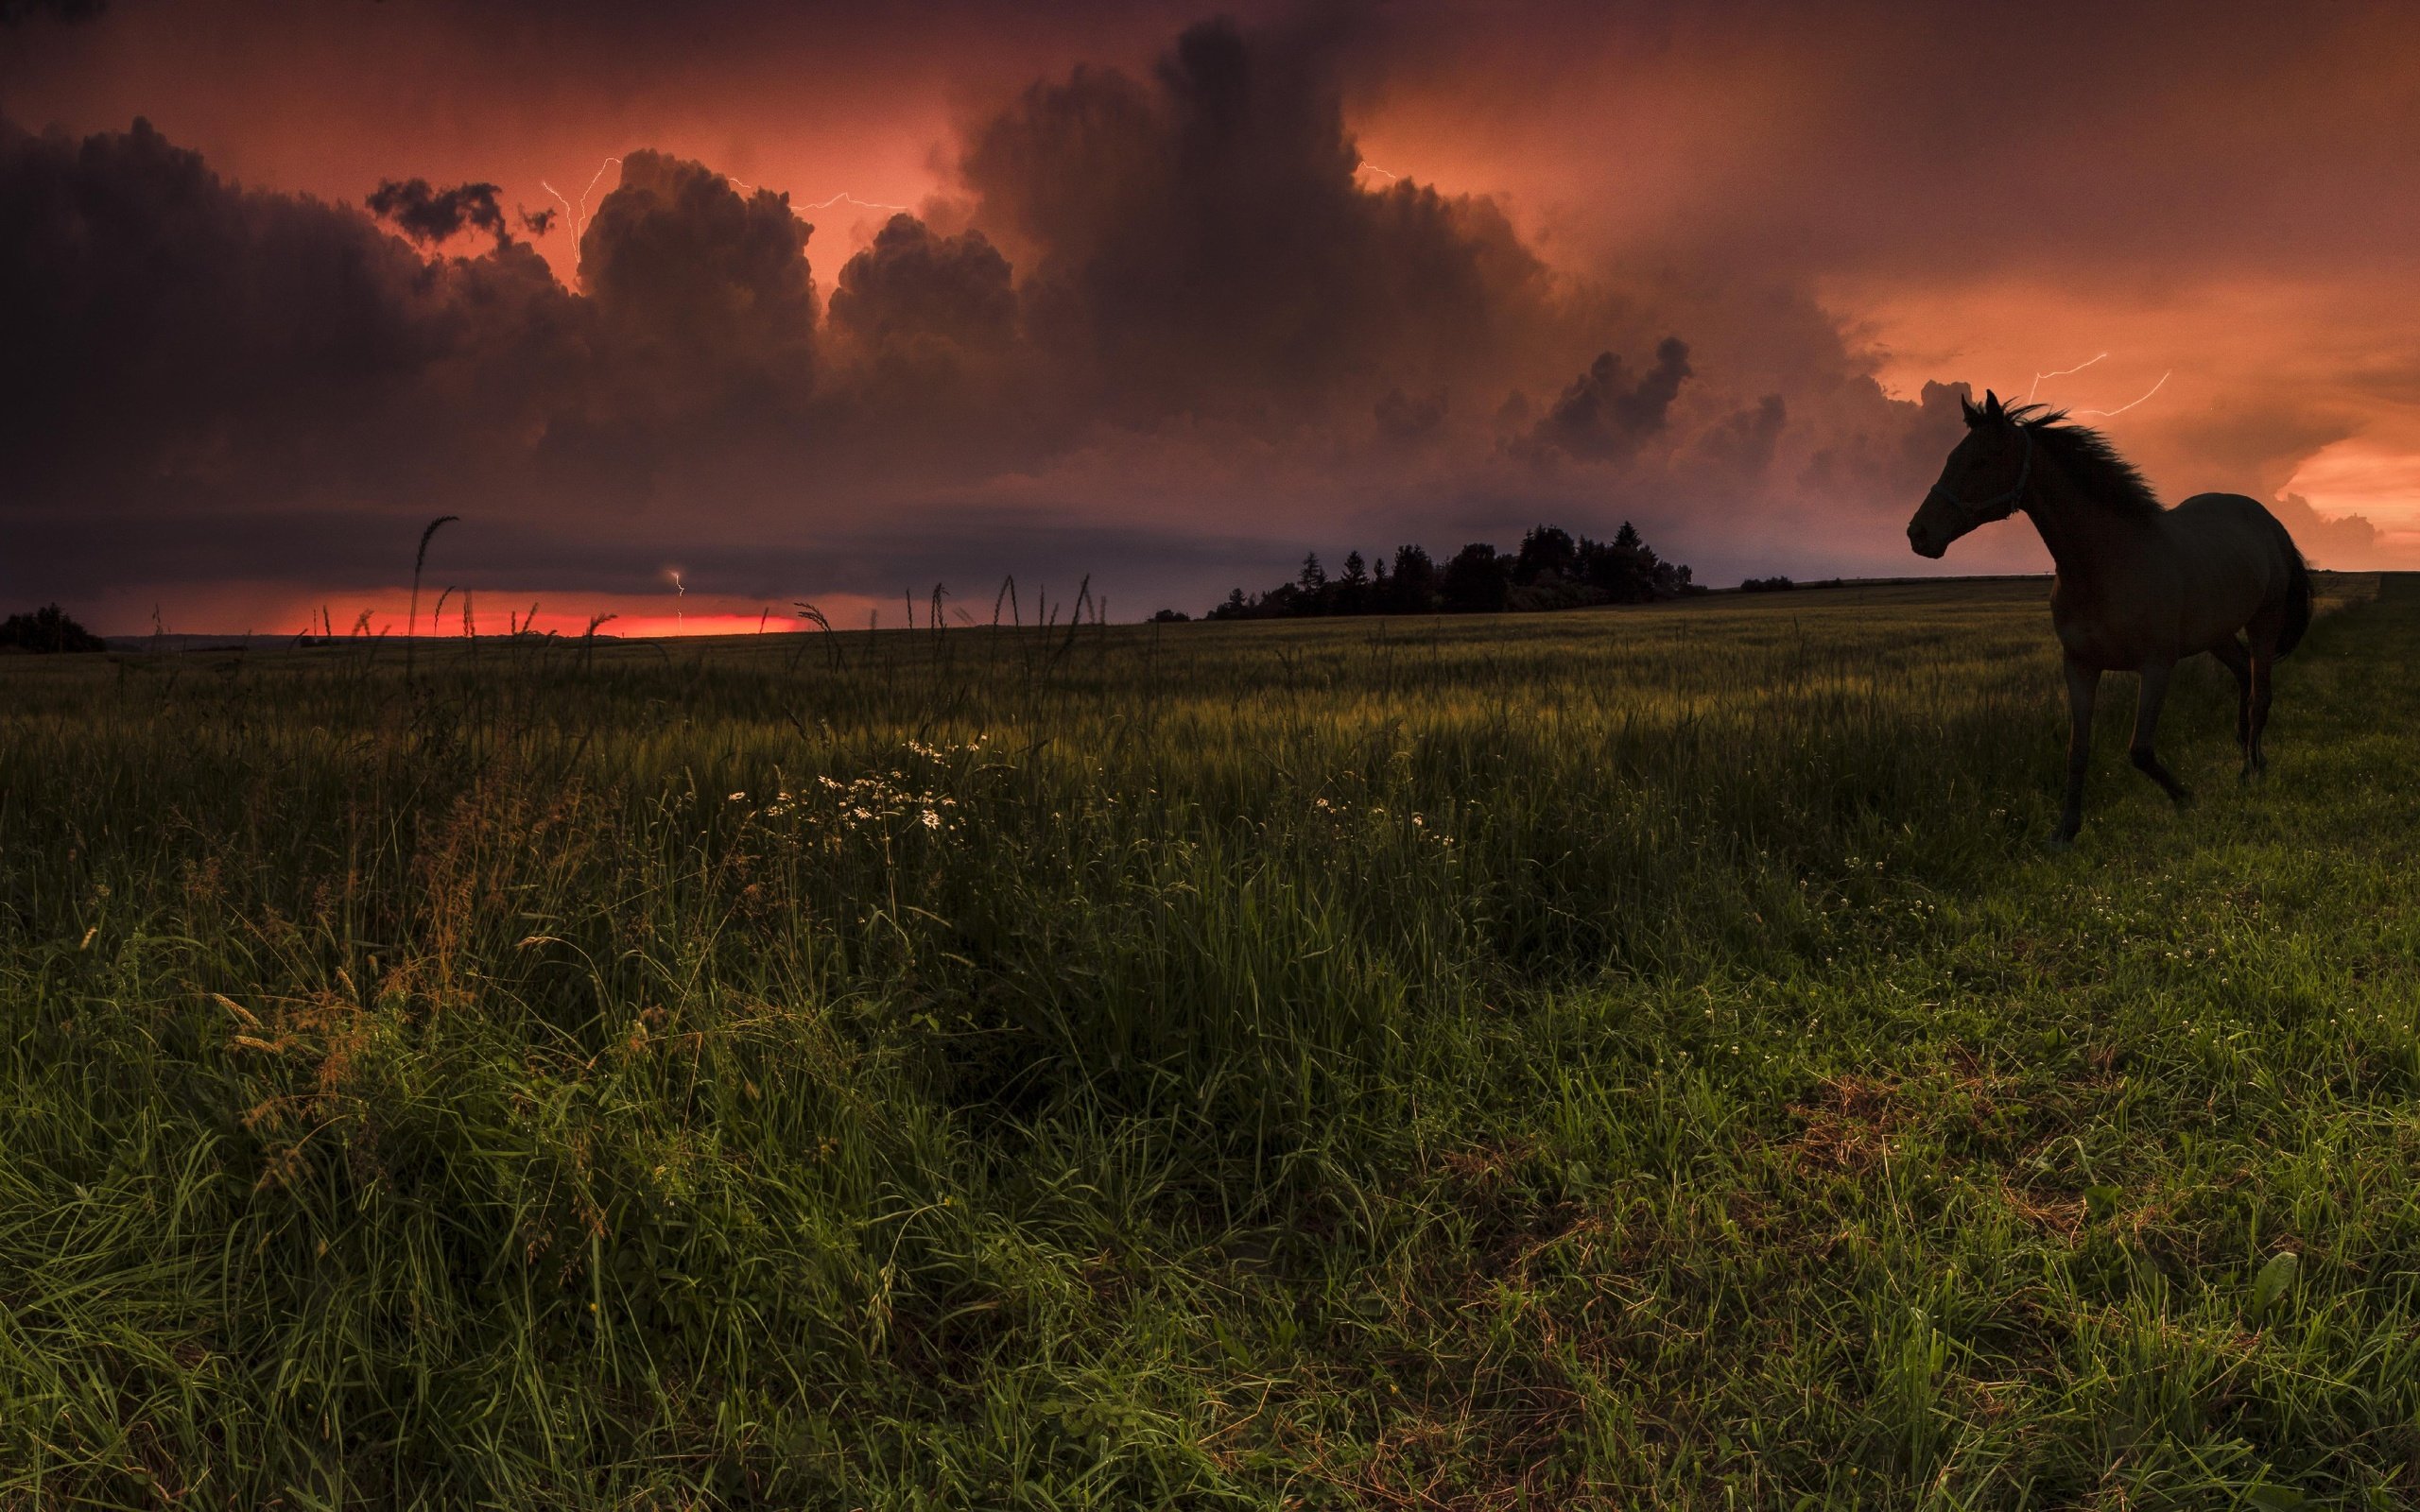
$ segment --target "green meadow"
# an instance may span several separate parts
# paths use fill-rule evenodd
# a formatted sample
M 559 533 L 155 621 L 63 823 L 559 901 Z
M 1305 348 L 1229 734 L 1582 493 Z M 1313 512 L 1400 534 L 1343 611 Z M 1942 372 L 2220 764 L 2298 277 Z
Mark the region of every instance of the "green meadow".
M 458 642 L 0 661 L 0 1507 L 2251 1507 L 2411 1505 L 2420 1489 L 2420 590 L 2338 576 L 2307 644 L 2280 665 L 2266 782 L 2237 784 L 2231 682 L 2211 663 L 2180 676 L 2162 747 L 2200 801 L 2178 813 L 2124 765 L 2127 713 L 2106 706 L 2083 838 L 2052 852 L 2066 714 L 2040 581 L 1828 589 L 1541 616 L 780 635 L 690 643 Z

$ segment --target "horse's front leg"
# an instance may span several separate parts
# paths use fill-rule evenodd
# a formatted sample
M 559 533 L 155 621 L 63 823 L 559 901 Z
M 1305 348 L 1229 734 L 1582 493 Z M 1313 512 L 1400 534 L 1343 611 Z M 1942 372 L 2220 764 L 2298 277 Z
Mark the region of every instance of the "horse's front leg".
M 2174 666 L 2173 662 L 2148 664 L 2141 672 L 2135 724 L 2129 752 L 2135 767 L 2159 784 L 2176 805 L 2181 807 L 2189 803 L 2191 796 L 2155 754 L 2153 745 L 2162 705 Z
M 2065 805 L 2053 843 L 2063 846 L 2072 842 L 2081 828 L 2084 787 L 2090 754 L 2091 730 L 2101 670 L 2069 658 L 2066 665 L 2071 717 Z

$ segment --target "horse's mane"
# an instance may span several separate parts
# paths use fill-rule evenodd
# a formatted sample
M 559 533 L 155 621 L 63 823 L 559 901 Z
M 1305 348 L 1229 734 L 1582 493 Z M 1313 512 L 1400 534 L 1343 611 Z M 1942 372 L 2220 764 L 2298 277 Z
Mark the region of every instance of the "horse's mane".
M 2087 499 L 2112 512 L 2127 518 L 2150 518 L 2163 513 L 2164 507 L 2138 471 L 2119 455 L 2104 436 L 2092 428 L 2066 422 L 2067 412 L 2033 403 L 2007 406 L 2006 417 L 2024 428 L 2038 445 L 2063 466 Z

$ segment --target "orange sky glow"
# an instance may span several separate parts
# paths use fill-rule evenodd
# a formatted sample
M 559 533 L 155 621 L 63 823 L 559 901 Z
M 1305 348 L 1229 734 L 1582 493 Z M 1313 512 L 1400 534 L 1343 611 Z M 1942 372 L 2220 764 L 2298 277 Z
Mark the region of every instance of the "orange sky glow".
M 1093 579 L 1129 619 L 1284 577 L 1304 553 L 1515 541 L 1541 519 L 1604 535 L 1626 517 L 1716 586 L 1765 572 L 1868 575 L 2047 569 L 2030 531 L 1983 531 L 1937 567 L 1908 557 L 1899 528 L 1939 457 L 1927 384 L 2026 393 L 2101 425 L 2168 499 L 2221 489 L 2274 504 L 2322 566 L 2420 566 L 2420 12 L 2359 4 L 2294 17 L 2253 5 L 2035 8 L 2023 26 L 1917 7 L 1242 6 L 1253 104 L 1230 166 L 1166 183 L 1060 110 L 1217 112 L 1174 41 L 1207 11 L 1171 5 L 655 8 L 412 0 L 343 7 L 126 0 L 80 25 L 38 16 L 0 39 L 0 114 L 18 133 L 125 133 L 138 115 L 241 195 L 304 197 L 353 216 L 383 181 L 493 185 L 509 232 L 571 293 L 648 312 L 701 297 L 629 240 L 616 288 L 597 282 L 612 242 L 577 240 L 556 195 L 586 203 L 596 238 L 625 234 L 597 217 L 638 150 L 745 187 L 695 213 L 730 234 L 759 187 L 806 222 L 812 303 L 795 347 L 679 352 L 692 317 L 630 317 L 651 354 L 612 372 L 596 339 L 476 343 L 458 332 L 497 299 L 469 232 L 417 248 L 465 292 L 444 296 L 462 354 L 429 364 L 425 397 L 380 380 L 361 404 L 269 424 L 229 407 L 143 444 L 161 460 L 103 489 L 60 460 L 12 529 L 29 543 L 0 590 L 77 599 L 105 629 L 290 630 L 317 612 L 400 623 L 416 521 L 459 512 L 429 568 L 472 582 L 486 634 L 536 600 L 543 628 L 657 636 L 796 628 L 789 601 L 813 598 L 851 629 L 944 581 L 971 602 L 1013 575 Z M 1404 272 L 1300 273 L 1345 231 L 1232 230 L 1263 190 L 1313 216 L 1366 214 L 1376 260 L 1405 216 L 1443 215 L 1486 289 L 1467 319 L 1409 291 L 1394 317 L 1328 337 L 1312 374 L 1288 349 L 1288 321 Z M 1557 442 L 1550 425 L 1602 350 L 1634 383 L 1666 335 L 1686 342 L 1688 373 L 1639 435 Z M 1272 312 L 1265 336 L 1234 313 L 1196 327 L 1179 284 L 1236 270 L 1209 298 Z M 1017 304 L 994 348 L 967 334 L 999 298 L 914 281 L 994 275 Z M 908 206 L 929 240 L 877 259 L 881 206 Z M 517 417 L 499 409 L 568 370 L 588 387 Z M 1445 210 L 1375 209 L 1397 187 L 1432 187 Z M 1044 322 L 1080 297 L 1105 312 L 1075 335 Z M 665 559 L 695 560 L 683 604 L 658 591 Z M 1340 112 L 1343 168 L 1305 106 Z

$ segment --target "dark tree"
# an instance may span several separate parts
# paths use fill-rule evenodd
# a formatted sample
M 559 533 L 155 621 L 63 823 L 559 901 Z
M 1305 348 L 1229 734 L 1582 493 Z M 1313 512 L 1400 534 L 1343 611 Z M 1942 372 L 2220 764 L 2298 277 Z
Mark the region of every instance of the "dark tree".
M 1357 549 L 1346 556 L 1341 575 L 1328 583 L 1325 593 L 1330 601 L 1329 612 L 1351 615 L 1370 612 L 1372 585 L 1365 559 Z
M 1577 576 L 1578 548 L 1569 533 L 1558 527 L 1541 524 L 1530 529 L 1523 540 L 1513 570 L 1513 580 L 1524 585 L 1534 584 L 1545 578 L 1568 578 Z
M 1150 623 L 1159 624 L 1186 623 L 1190 622 L 1190 616 L 1182 611 L 1171 609 L 1164 608 L 1151 616 Z
M 1510 570 L 1512 559 L 1504 556 L 1490 542 L 1474 542 L 1465 545 L 1443 568 L 1438 587 L 1446 610 L 1457 612 L 1497 612 L 1505 609 L 1510 588 Z
M 1616 604 L 1645 602 L 1683 592 L 1686 584 L 1686 571 L 1662 563 L 1630 523 L 1625 522 L 1609 544 L 1583 538 L 1577 546 L 1576 575 L 1590 587 Z
M 36 653 L 95 652 L 106 650 L 105 643 L 65 613 L 55 602 L 31 613 L 14 614 L 0 622 L 0 648 L 14 648 Z
M 1357 549 L 1348 553 L 1340 576 L 1329 578 L 1315 553 L 1306 555 L 1297 577 L 1253 596 L 1238 588 L 1207 613 L 1211 619 L 1250 619 L 1337 614 L 1546 611 L 1613 603 L 1636 603 L 1698 592 L 1686 567 L 1660 560 L 1632 525 L 1625 524 L 1610 543 L 1573 536 L 1559 527 L 1540 524 L 1526 533 L 1518 555 L 1505 554 L 1487 541 L 1468 544 L 1441 569 L 1416 542 L 1398 546 L 1391 569 L 1383 558 L 1371 564 Z
M 1398 546 L 1395 556 L 1392 588 L 1384 606 L 1392 612 L 1421 613 L 1432 611 L 1437 602 L 1437 569 L 1425 548 L 1415 544 Z

